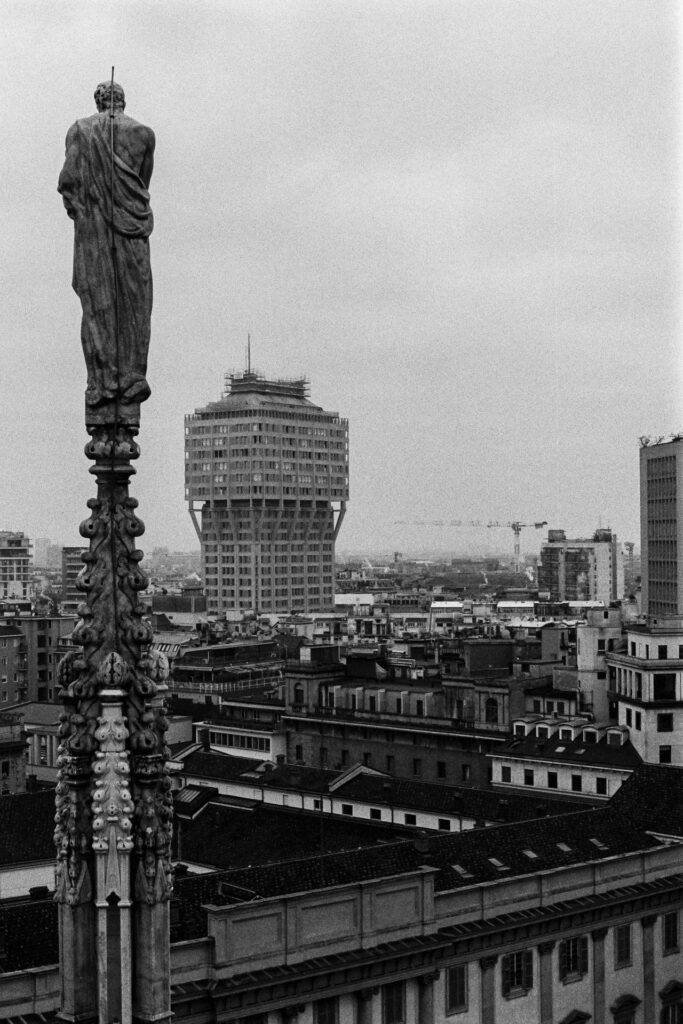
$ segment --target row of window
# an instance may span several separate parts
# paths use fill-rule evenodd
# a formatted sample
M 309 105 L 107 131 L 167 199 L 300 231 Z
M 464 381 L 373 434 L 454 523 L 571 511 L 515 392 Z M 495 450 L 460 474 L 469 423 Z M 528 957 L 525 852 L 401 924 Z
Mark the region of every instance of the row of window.
M 233 734 L 211 731 L 210 734 L 210 743 L 213 745 L 261 751 L 266 753 L 270 752 L 270 739 L 263 737 L 240 734 Z
M 585 778 L 580 774 L 570 774 L 570 787 L 573 792 L 584 792 L 584 783 L 591 780 Z M 598 775 L 595 779 L 595 794 L 601 796 L 608 796 L 608 779 Z M 525 786 L 536 786 L 537 775 L 534 769 L 525 768 L 523 772 L 523 781 Z M 557 771 L 548 771 L 545 784 L 546 788 L 555 789 L 559 788 Z M 502 765 L 501 770 L 501 783 L 512 783 L 512 770 L 510 766 Z
M 522 950 L 503 956 L 501 965 L 502 995 L 508 999 L 528 993 L 534 986 L 533 950 Z M 585 936 L 564 940 L 559 943 L 559 979 L 566 984 L 578 979 L 588 972 L 588 940 Z M 468 983 L 468 964 L 458 964 L 445 969 L 445 1016 L 465 1013 L 469 1010 L 470 995 Z M 409 1024 L 407 1014 L 406 985 L 405 981 L 396 981 L 381 987 L 381 1024 Z M 671 997 L 662 993 L 663 1006 L 660 1018 L 663 1024 L 679 1024 L 683 1018 L 683 1004 L 681 1000 L 681 986 L 675 985 Z M 327 997 L 314 1003 L 313 1024 L 340 1024 L 339 1001 L 338 997 Z M 624 925 L 615 929 L 615 965 L 617 969 L 631 964 L 631 925 Z M 633 1024 L 639 1000 L 626 996 L 617 1000 L 612 1008 L 613 1020 L 619 1024 Z M 249 1024 L 265 1024 L 266 1014 L 248 1018 Z

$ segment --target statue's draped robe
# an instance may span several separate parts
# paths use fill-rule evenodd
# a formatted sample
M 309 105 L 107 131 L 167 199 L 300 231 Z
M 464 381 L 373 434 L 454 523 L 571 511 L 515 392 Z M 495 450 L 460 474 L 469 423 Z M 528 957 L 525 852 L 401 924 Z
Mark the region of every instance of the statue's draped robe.
M 73 287 L 81 301 L 83 311 L 81 337 L 88 374 L 86 405 L 95 409 L 114 401 L 125 405 L 138 403 L 149 396 L 150 390 L 146 380 L 147 356 L 150 337 L 152 298 L 152 280 L 148 239 L 153 227 L 153 217 L 149 202 L 149 194 L 138 174 L 114 153 L 112 174 L 111 128 L 109 114 L 99 114 L 77 121 L 70 131 L 73 135 L 59 186 L 75 224 Z

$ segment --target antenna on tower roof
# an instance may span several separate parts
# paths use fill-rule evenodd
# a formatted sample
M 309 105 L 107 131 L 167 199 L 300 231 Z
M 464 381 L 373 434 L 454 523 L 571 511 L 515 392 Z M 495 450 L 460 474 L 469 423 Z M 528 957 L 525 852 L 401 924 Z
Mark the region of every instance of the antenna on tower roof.
M 247 371 L 250 375 L 251 371 L 251 352 L 250 333 L 248 333 L 247 352 Z

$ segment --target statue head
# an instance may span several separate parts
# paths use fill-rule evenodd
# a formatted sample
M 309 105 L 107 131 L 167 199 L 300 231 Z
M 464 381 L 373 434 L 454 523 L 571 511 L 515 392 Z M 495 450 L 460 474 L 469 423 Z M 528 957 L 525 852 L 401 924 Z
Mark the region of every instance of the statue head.
M 95 90 L 94 97 L 98 112 L 107 112 L 110 111 L 112 87 L 113 89 L 113 106 L 114 110 L 122 111 L 125 107 L 125 96 L 123 88 L 117 83 L 108 81 L 99 84 Z

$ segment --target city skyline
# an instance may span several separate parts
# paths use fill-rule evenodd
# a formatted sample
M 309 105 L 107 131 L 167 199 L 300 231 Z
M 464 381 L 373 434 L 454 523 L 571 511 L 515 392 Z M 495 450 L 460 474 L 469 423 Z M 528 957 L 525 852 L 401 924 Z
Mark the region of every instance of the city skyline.
M 679 27 L 674 4 L 550 2 L 379 3 L 375 4 L 251 3 L 98 4 L 73 3 L 66 10 L 9 2 L 2 48 L 6 102 L 3 210 L 9 258 L 3 260 L 3 372 L 0 393 L 5 419 L 3 528 L 76 545 L 90 492 L 82 420 L 84 373 L 78 336 L 80 312 L 70 286 L 72 236 L 55 187 L 68 125 L 93 110 L 92 91 L 115 64 L 132 115 L 155 128 L 159 145 L 152 189 L 155 294 L 149 376 L 154 394 L 143 410 L 140 463 L 132 488 L 147 528 L 140 546 L 190 550 L 196 544 L 183 497 L 183 418 L 220 395 L 224 372 L 243 369 L 248 332 L 254 364 L 269 377 L 307 375 L 322 407 L 336 409 L 350 424 L 350 500 L 338 550 L 512 550 L 511 535 L 461 531 L 447 536 L 395 526 L 396 519 L 540 520 L 580 537 L 609 524 L 621 540 L 638 541 L 638 436 L 676 432 L 680 381 L 678 275 Z M 522 551 L 538 549 L 545 530 L 522 534 Z

